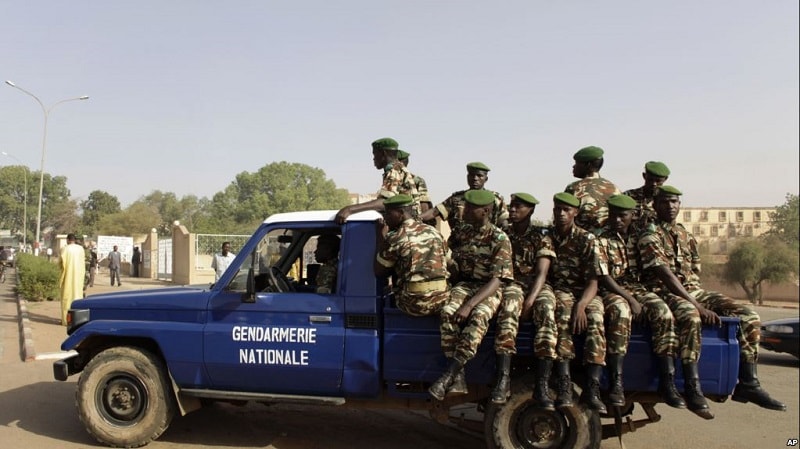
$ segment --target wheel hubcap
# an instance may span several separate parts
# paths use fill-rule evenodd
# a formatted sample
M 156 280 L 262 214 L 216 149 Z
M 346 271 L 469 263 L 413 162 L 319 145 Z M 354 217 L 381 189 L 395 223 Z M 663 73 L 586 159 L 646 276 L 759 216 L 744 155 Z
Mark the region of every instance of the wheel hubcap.
M 128 376 L 116 376 L 111 378 L 105 383 L 104 388 L 98 390 L 97 400 L 101 406 L 97 408 L 102 411 L 103 416 L 111 422 L 118 424 L 128 425 L 136 422 L 141 417 L 146 406 L 147 400 L 146 393 L 141 383 L 135 378 Z

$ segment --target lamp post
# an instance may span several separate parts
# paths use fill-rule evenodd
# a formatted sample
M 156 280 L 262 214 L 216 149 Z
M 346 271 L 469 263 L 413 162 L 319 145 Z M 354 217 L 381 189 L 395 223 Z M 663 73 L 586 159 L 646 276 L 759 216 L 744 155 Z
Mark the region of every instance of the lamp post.
M 89 96 L 83 96 L 61 100 L 46 108 L 40 99 L 32 93 L 18 86 L 10 80 L 6 80 L 5 83 L 13 87 L 34 98 L 41 107 L 44 117 L 44 124 L 41 161 L 40 166 L 40 178 L 38 200 L 37 220 L 36 225 L 35 242 L 34 244 L 35 248 L 34 253 L 38 256 L 41 228 L 41 219 L 43 192 L 43 178 L 46 149 L 47 135 L 47 129 L 49 113 L 58 105 L 65 102 L 79 100 L 88 100 Z
M 0 153 L 4 156 L 9 157 L 15 160 L 21 164 L 25 168 L 26 172 L 24 180 L 24 198 L 23 227 L 23 253 L 27 248 L 27 244 L 26 240 L 27 232 L 27 205 L 28 201 L 27 196 L 28 188 L 27 184 L 27 180 L 30 175 L 30 170 L 28 166 L 24 164 L 17 158 L 13 155 L 4 151 Z

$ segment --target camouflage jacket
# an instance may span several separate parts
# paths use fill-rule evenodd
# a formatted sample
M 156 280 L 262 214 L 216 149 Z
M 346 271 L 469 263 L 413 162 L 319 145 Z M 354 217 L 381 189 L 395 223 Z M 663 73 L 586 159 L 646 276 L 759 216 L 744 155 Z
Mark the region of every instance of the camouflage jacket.
M 401 225 L 398 229 L 389 233 L 386 238 L 384 247 L 379 249 L 376 259 L 379 264 L 387 268 L 394 268 L 397 278 L 398 287 L 403 288 L 408 282 L 421 282 L 447 279 L 448 275 L 446 264 L 444 242 L 442 236 L 435 228 L 408 218 Z
M 486 282 L 496 277 L 502 280 L 513 280 L 512 248 L 509 238 L 502 230 L 491 223 L 478 228 L 471 226 L 461 226 L 452 232 L 448 241 L 448 245 L 452 252 L 452 258 L 458 269 L 458 276 L 460 281 L 471 281 Z
M 549 257 L 554 260 L 556 256 L 553 246 L 553 242 L 546 229 L 530 224 L 522 234 L 518 234 L 514 232 L 513 227 L 509 224 L 504 230 L 508 236 L 512 246 L 514 278 L 517 282 L 522 283 L 527 289 L 533 283 L 535 275 L 536 259 L 543 257 Z
M 564 237 L 559 236 L 552 228 L 550 234 L 555 250 L 556 258 L 551 264 L 547 282 L 556 290 L 568 291 L 578 296 L 583 290 L 588 279 L 595 277 L 595 271 L 597 264 L 594 247 L 596 238 L 593 234 L 573 224 L 568 234 Z
M 411 196 L 414 200 L 414 205 L 413 209 L 415 217 L 421 215 L 420 202 L 420 195 L 413 174 L 411 174 L 402 162 L 396 161 L 385 167 L 381 187 L 377 194 L 378 198 L 386 199 L 399 194 L 405 194 Z
M 599 233 L 606 223 L 608 216 L 608 210 L 607 201 L 609 197 L 620 192 L 612 182 L 604 178 L 600 177 L 597 172 L 591 175 L 570 184 L 565 188 L 565 192 L 570 193 L 577 197 L 580 201 L 579 213 L 575 219 L 575 224 L 593 233 Z
M 428 188 L 425 179 L 417 175 L 414 175 L 414 181 L 416 185 L 419 195 L 419 202 L 426 202 L 430 203 L 431 201 L 429 194 Z
M 639 268 L 638 234 L 631 232 L 624 238 L 615 231 L 606 227 L 595 243 L 595 251 L 598 265 L 595 272 L 598 277 L 609 275 L 621 286 L 632 292 L 643 288 L 640 283 Z M 604 289 L 600 289 L 603 294 L 609 293 Z
M 670 223 L 657 220 L 646 228 L 639 239 L 638 244 L 641 259 L 642 277 L 642 282 L 649 290 L 658 290 L 664 287 L 652 269 L 659 266 L 667 266 L 678 278 L 688 291 L 700 289 L 700 281 L 699 276 L 701 268 L 697 242 L 691 234 L 679 223 Z
M 629 196 L 637 202 L 637 206 L 634 217 L 634 225 L 636 230 L 641 231 L 645 229 L 648 225 L 656 220 L 656 214 L 653 205 L 654 196 L 650 195 L 646 195 L 643 186 L 638 188 L 625 191 L 624 194 Z
M 319 293 L 329 294 L 334 292 L 336 285 L 338 266 L 338 259 L 334 259 L 323 263 L 320 267 L 315 280 L 316 292 Z
M 447 221 L 451 230 L 454 230 L 463 223 L 463 214 L 466 202 L 463 196 L 468 190 L 463 190 L 454 193 L 444 201 L 436 206 L 443 219 Z M 491 191 L 495 197 L 494 205 L 490 219 L 490 222 L 499 227 L 508 219 L 508 213 L 507 208 L 502 197 L 499 193 Z

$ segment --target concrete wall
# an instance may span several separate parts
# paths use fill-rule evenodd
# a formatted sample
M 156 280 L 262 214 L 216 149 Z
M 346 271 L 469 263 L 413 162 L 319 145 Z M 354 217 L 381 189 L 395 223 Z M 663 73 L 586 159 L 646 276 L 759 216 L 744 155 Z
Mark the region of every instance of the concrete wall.
M 141 248 L 143 261 L 140 276 L 144 278 L 155 279 L 157 278 L 157 267 L 155 262 L 156 260 L 158 249 L 158 235 L 154 228 L 145 238 L 141 244 Z

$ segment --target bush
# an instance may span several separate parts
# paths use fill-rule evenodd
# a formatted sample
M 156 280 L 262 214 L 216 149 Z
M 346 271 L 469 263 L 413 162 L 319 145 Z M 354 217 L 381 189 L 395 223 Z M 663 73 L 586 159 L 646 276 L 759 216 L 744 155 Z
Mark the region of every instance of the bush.
M 17 292 L 27 300 L 32 301 L 52 300 L 60 297 L 59 282 L 60 272 L 58 266 L 49 262 L 44 258 L 22 253 L 17 257 L 17 269 L 18 277 Z

